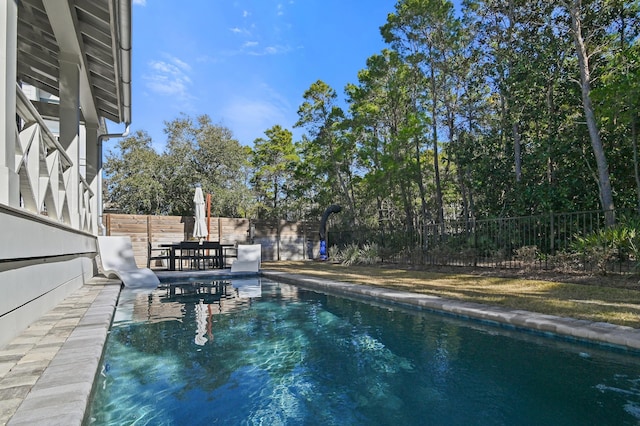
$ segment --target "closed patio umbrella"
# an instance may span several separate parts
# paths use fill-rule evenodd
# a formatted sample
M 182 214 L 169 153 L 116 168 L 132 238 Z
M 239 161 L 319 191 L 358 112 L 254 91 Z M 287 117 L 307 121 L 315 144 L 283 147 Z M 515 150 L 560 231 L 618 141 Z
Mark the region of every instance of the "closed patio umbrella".
M 193 237 L 202 240 L 208 236 L 208 232 L 205 213 L 205 203 L 202 190 L 200 184 L 197 183 L 194 197 L 195 215 L 195 222 L 194 226 Z
M 195 307 L 196 324 L 197 324 L 196 334 L 194 340 L 195 344 L 202 346 L 206 343 L 208 339 L 204 336 L 207 332 L 207 308 L 201 299 Z

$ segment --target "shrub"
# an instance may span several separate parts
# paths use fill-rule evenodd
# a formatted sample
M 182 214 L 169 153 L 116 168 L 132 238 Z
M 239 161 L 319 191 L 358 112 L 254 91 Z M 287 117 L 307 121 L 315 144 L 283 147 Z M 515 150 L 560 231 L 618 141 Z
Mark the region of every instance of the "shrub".
M 538 259 L 538 251 L 537 246 L 533 245 L 534 246 L 523 246 L 515 250 L 515 259 L 521 262 L 523 267 L 526 269 L 529 269 L 533 267 Z
M 348 266 L 357 263 L 359 259 L 360 255 L 360 249 L 356 243 L 351 243 L 342 250 L 340 255 L 342 264 Z
M 330 246 L 327 252 L 328 259 L 336 262 L 340 262 L 342 261 L 340 249 L 335 245 L 331 245 L 333 246 Z
M 363 245 L 362 249 L 360 249 L 359 258 L 359 262 L 365 264 L 371 265 L 372 264 L 376 264 L 378 261 L 380 256 L 379 255 L 380 250 L 378 245 L 375 243 L 368 243 Z
M 554 267 L 557 271 L 564 273 L 570 273 L 579 270 L 584 270 L 586 265 L 584 263 L 583 255 L 578 253 L 567 252 L 563 251 L 558 253 L 554 256 L 550 256 L 548 260 Z
M 576 236 L 574 241 L 571 246 L 574 251 L 585 256 L 587 260 L 594 263 L 601 274 L 606 274 L 608 264 L 613 261 L 627 260 L 631 258 L 637 263 L 638 261 L 638 251 L 640 247 L 640 239 L 635 225 L 620 224 L 615 226 L 606 228 L 583 236 Z

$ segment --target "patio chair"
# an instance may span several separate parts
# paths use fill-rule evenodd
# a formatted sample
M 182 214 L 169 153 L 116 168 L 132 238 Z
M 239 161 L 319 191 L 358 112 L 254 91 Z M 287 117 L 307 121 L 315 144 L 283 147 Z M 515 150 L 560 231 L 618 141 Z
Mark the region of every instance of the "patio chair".
M 185 242 L 179 242 L 180 258 L 179 269 L 183 271 L 183 261 L 187 261 L 190 269 L 200 269 L 202 257 L 202 246 L 196 241 L 189 241 Z
M 158 266 L 157 261 L 161 261 L 163 266 L 168 269 L 168 262 L 170 258 L 169 250 L 165 248 L 154 248 L 151 242 L 148 242 L 147 249 L 147 268 L 151 268 L 151 262 L 156 260 L 156 264 L 153 266 Z
M 136 265 L 131 240 L 129 236 L 99 236 L 97 240 L 99 256 L 100 261 L 98 266 L 103 274 L 109 278 L 119 278 L 126 287 L 136 288 L 147 287 L 157 287 L 160 281 L 153 271 L 147 268 L 140 268 Z
M 237 257 L 231 265 L 231 272 L 259 272 L 261 260 L 261 244 L 243 245 L 239 244 L 237 247 Z
M 223 248 L 219 242 L 205 242 L 203 248 L 201 257 L 203 264 L 204 269 L 206 269 L 207 265 L 211 266 L 213 268 L 223 268 L 224 259 L 223 254 Z

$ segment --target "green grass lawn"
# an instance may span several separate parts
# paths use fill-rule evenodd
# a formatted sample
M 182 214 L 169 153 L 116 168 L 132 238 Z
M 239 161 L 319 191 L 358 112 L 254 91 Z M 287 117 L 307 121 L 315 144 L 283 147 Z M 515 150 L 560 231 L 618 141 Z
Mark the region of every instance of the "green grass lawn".
M 324 262 L 300 261 L 282 261 L 278 262 L 263 262 L 262 269 L 302 274 L 340 281 L 372 285 L 459 300 L 530 311 L 541 313 L 640 328 L 640 291 L 636 289 L 620 288 L 604 285 L 580 284 L 564 282 L 515 278 L 491 277 L 451 272 L 435 272 L 371 266 L 345 266 Z

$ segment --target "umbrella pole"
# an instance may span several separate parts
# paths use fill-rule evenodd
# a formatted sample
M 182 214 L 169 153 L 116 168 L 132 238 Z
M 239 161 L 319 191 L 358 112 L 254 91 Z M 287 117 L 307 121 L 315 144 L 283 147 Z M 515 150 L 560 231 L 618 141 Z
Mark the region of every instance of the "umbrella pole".
M 206 200 L 207 218 L 207 241 L 211 240 L 210 239 L 210 231 L 211 211 L 211 194 L 207 192 L 206 196 Z

